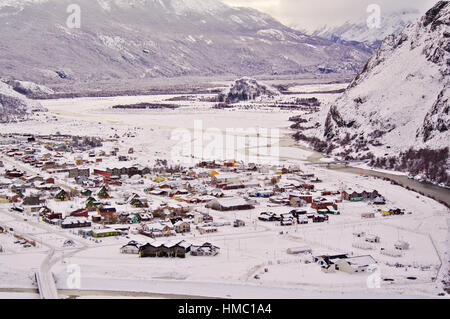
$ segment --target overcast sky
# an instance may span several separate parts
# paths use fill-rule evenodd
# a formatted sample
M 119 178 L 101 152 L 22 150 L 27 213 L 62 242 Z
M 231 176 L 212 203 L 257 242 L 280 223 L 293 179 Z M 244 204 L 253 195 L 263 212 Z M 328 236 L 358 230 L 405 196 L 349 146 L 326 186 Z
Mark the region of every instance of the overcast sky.
M 381 8 L 381 13 L 390 13 L 405 10 L 417 9 L 423 14 L 439 0 L 221 0 L 227 4 L 234 6 L 252 7 L 271 15 L 285 24 L 290 26 L 294 25 L 310 29 L 320 27 L 326 25 L 334 25 L 342 23 L 346 21 L 358 19 L 365 21 L 369 14 L 366 11 L 369 4 L 378 4 Z

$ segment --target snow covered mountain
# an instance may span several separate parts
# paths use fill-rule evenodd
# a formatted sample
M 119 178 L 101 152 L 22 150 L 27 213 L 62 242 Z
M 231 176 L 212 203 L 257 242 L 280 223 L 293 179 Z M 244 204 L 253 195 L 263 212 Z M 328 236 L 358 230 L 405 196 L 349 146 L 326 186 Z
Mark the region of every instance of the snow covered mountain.
M 327 115 L 323 133 L 329 143 L 334 145 L 333 154 L 342 154 L 360 158 L 372 153 L 378 156 L 386 154 L 397 155 L 411 148 L 418 149 L 428 148 L 434 150 L 449 147 L 450 131 L 449 99 L 450 95 L 450 1 L 440 1 L 415 24 L 408 26 L 398 36 L 390 36 L 383 41 L 380 47 L 345 91 L 330 107 Z
M 375 49 L 376 49 L 382 40 L 392 34 L 397 35 L 408 25 L 415 22 L 420 18 L 421 14 L 418 10 L 406 10 L 382 15 L 381 20 L 380 28 L 369 28 L 367 24 L 365 16 L 360 18 L 347 21 L 343 24 L 339 25 L 327 25 L 319 29 L 315 30 L 306 31 L 309 35 L 322 37 L 339 43 L 354 42 L 358 42 L 363 43 Z
M 223 75 L 250 76 L 260 74 L 317 74 L 332 72 L 353 75 L 367 60 L 370 53 L 365 49 L 303 34 L 285 26 L 269 16 L 253 9 L 229 7 L 218 0 L 76 0 L 81 10 L 81 28 L 68 28 L 66 21 L 71 13 L 67 12 L 68 6 L 75 3 L 71 0 L 3 0 L 0 4 L 0 26 L 2 33 L 0 40 L 0 75 L 41 84 L 62 83 L 72 80 L 79 81 L 172 77 L 198 75 L 202 76 Z
M 27 99 L 25 96 L 19 93 L 11 86 L 0 80 L 0 123 L 23 119 L 33 112 L 40 111 L 46 111 L 40 104 L 39 102 Z

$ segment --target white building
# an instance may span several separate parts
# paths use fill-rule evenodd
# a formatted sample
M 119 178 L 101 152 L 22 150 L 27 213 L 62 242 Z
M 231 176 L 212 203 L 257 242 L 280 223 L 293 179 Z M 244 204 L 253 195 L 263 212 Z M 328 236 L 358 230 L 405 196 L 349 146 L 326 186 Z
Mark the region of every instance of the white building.
M 360 256 L 335 260 L 335 269 L 341 271 L 351 274 L 361 272 L 366 272 L 374 267 L 377 263 L 373 257 L 369 255 L 364 256 Z

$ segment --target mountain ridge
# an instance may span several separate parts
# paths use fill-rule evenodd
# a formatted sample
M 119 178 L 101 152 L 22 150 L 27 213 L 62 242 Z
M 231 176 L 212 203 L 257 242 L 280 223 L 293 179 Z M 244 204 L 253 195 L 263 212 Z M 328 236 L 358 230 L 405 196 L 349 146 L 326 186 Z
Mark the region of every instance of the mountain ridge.
M 321 38 L 308 36 L 298 31 L 288 28 L 271 17 L 254 9 L 229 7 L 217 0 L 201 1 L 197 0 L 81 0 L 77 2 L 81 9 L 81 29 L 71 29 L 66 26 L 67 10 L 70 0 L 22 0 L 12 1 L 0 8 L 0 25 L 2 29 L 0 67 L 3 76 L 42 84 L 112 80 L 119 79 L 162 78 L 186 76 L 207 76 L 224 75 L 241 76 L 337 73 L 335 74 L 354 74 L 365 62 L 371 52 L 365 48 L 335 43 Z

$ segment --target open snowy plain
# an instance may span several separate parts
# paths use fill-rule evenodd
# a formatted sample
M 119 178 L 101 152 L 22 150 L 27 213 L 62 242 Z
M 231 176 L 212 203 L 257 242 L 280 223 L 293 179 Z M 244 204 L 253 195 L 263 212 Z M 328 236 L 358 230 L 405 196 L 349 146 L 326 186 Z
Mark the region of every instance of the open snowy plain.
M 406 215 L 382 217 L 377 207 L 363 203 L 346 202 L 339 204 L 341 215 L 331 216 L 328 222 L 308 225 L 281 226 L 275 222 L 264 222 L 257 220 L 260 212 L 288 213 L 290 208 L 261 199 L 253 210 L 230 212 L 208 211 L 216 222 L 232 222 L 237 218 L 246 221 L 246 227 L 236 228 L 229 226 L 218 227 L 217 233 L 201 235 L 194 231 L 183 236 L 177 235 L 177 239 L 195 242 L 210 242 L 220 247 L 220 254 L 214 257 L 188 257 L 184 259 L 144 258 L 120 253 L 119 248 L 132 239 L 145 244 L 149 239 L 141 235 L 131 235 L 127 238 L 105 238 L 98 242 L 83 238 L 71 231 L 43 223 L 34 218 L 9 211 L 9 204 L 0 204 L 0 223 L 32 237 L 40 243 L 37 248 L 19 249 L 9 234 L 0 234 L 0 242 L 5 249 L 0 255 L 0 297 L 37 297 L 30 290 L 34 289 L 33 272 L 45 258 L 48 249 L 54 248 L 56 258 L 52 268 L 60 296 L 171 298 L 191 296 L 237 298 L 403 298 L 407 297 L 434 298 L 442 291 L 440 282 L 448 271 L 450 218 L 448 208 L 426 197 L 379 179 L 358 175 L 305 165 L 309 161 L 321 159 L 318 154 L 296 144 L 290 137 L 289 118 L 303 112 L 265 106 L 273 101 L 249 103 L 230 109 L 213 109 L 214 103 L 200 101 L 212 96 L 195 96 L 185 101 L 167 101 L 177 96 L 155 95 L 151 96 L 46 100 L 41 102 L 49 111 L 28 122 L 5 124 L 0 127 L 0 133 L 66 134 L 96 136 L 109 138 L 117 134 L 121 141 L 109 147 L 134 147 L 133 164 L 149 165 L 157 159 L 170 159 L 175 142 L 171 138 L 173 130 L 182 128 L 193 132 L 195 121 L 201 121 L 204 129 L 215 128 L 221 131 L 231 128 L 256 128 L 279 129 L 281 137 L 278 144 L 281 165 L 295 164 L 324 181 L 317 189 L 377 189 L 387 200 L 386 208 L 403 208 Z M 308 246 L 314 255 L 346 253 L 356 256 L 371 255 L 378 263 L 379 269 L 373 273 L 348 274 L 343 272 L 325 273 L 312 260 L 311 255 L 288 255 L 287 248 Z M 315 96 L 325 103 L 333 99 L 336 95 L 308 93 L 327 89 L 332 90 L 343 88 L 337 85 L 309 87 L 296 87 L 295 91 L 305 93 L 297 96 L 284 96 L 279 99 Z M 116 105 L 143 103 L 178 104 L 178 109 L 136 110 L 123 110 L 111 109 Z M 378 235 L 382 242 L 371 245 L 371 249 L 354 248 L 356 232 Z M 400 258 L 380 254 L 381 248 L 391 249 L 398 240 L 407 241 L 411 246 Z M 70 265 L 79 265 L 81 279 L 79 290 L 69 287 Z M 76 243 L 75 247 L 65 248 L 61 245 L 68 237 Z M 129 184 L 129 191 L 142 192 L 142 185 Z M 362 220 L 361 213 L 375 213 L 375 218 Z M 105 159 L 101 167 L 118 165 Z M 160 197 L 147 195 L 151 200 L 158 201 Z

